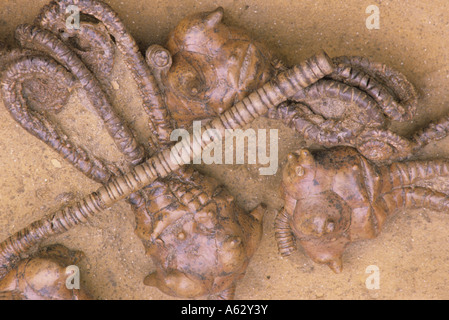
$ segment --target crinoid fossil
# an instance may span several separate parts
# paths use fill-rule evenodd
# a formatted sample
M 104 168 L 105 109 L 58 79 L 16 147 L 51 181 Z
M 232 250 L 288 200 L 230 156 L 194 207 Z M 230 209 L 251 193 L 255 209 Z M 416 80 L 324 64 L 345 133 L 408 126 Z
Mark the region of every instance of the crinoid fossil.
M 337 147 L 326 150 L 311 151 L 306 148 L 289 154 L 287 163 L 283 170 L 282 191 L 285 201 L 285 207 L 278 213 L 275 224 L 275 233 L 280 255 L 289 256 L 299 244 L 314 262 L 326 264 L 337 273 L 342 271 L 342 253 L 348 244 L 358 240 L 376 238 L 380 232 L 387 218 L 402 209 L 426 208 L 440 212 L 449 210 L 449 195 L 422 185 L 425 181 L 449 175 L 449 162 L 445 160 L 395 162 L 389 165 L 377 166 L 363 156 L 351 147 Z

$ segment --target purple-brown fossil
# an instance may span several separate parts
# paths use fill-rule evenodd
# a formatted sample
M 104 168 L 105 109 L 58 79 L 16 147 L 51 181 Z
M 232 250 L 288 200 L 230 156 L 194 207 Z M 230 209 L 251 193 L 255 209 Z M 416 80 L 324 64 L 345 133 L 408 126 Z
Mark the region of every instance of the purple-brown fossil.
M 413 86 L 403 74 L 386 65 L 374 62 L 362 57 L 344 57 L 334 57 L 333 62 L 335 66 L 334 72 L 304 90 L 299 91 L 289 102 L 284 102 L 269 114 L 271 118 L 280 119 L 287 125 L 303 135 L 305 139 L 326 147 L 344 145 L 355 147 L 368 158 L 377 162 L 386 162 L 408 158 L 413 151 L 423 146 L 422 140 L 422 134 L 412 139 L 400 136 L 388 129 L 389 121 L 407 121 L 412 119 L 417 106 L 417 94 Z
M 413 161 L 395 162 L 389 165 L 377 166 L 350 147 L 337 147 L 331 149 L 314 151 L 303 149 L 289 154 L 287 162 L 283 170 L 281 190 L 285 201 L 285 206 L 277 215 L 275 223 L 275 233 L 279 251 L 284 256 L 289 256 L 299 244 L 313 261 L 327 265 L 336 272 L 342 272 L 342 254 L 347 244 L 359 240 L 376 238 L 388 217 L 402 209 L 413 208 L 426 208 L 437 211 L 447 211 L 449 207 L 449 195 L 423 186 L 422 182 L 449 175 L 449 161 L 445 160 Z

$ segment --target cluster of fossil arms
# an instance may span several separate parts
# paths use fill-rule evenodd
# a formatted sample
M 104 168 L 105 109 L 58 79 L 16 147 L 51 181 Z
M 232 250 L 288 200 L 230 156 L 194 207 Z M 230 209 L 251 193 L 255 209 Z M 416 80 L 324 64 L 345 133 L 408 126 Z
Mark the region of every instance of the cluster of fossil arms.
M 446 195 L 414 188 L 416 180 L 432 178 L 426 167 L 447 174 L 446 162 L 414 163 L 407 166 L 408 175 L 398 163 L 429 142 L 446 137 L 449 126 L 449 118 L 444 118 L 408 139 L 388 130 L 388 120 L 405 121 L 412 119 L 417 103 L 417 95 L 413 87 L 401 73 L 383 64 L 359 57 L 330 57 L 323 51 L 289 69 L 273 58 L 267 49 L 244 33 L 222 23 L 223 9 L 198 14 L 182 20 L 169 36 L 166 48 L 156 45 L 151 46 L 144 57 L 116 13 L 108 5 L 96 0 L 57 0 L 44 7 L 33 25 L 21 25 L 15 30 L 19 48 L 0 51 L 1 91 L 3 102 L 13 118 L 26 130 L 52 148 L 89 178 L 102 184 L 100 188 L 77 202 L 45 216 L 0 243 L 0 291 L 10 293 L 5 297 L 34 298 L 68 298 L 63 288 L 39 292 L 15 285 L 15 279 L 31 264 L 27 277 L 40 276 L 38 270 L 74 260 L 61 258 L 74 253 L 60 248 L 27 260 L 25 267 L 21 256 L 44 240 L 88 221 L 96 214 L 122 199 L 127 200 L 136 216 L 136 232 L 157 268 L 143 282 L 174 296 L 192 298 L 203 296 L 232 299 L 236 283 L 243 275 L 261 237 L 263 206 L 247 214 L 235 204 L 232 196 L 214 180 L 183 166 L 186 161 L 181 154 L 194 158 L 202 153 L 211 140 L 192 133 L 192 144 L 183 140 L 174 144 L 169 141 L 170 132 L 177 127 L 188 128 L 192 120 L 203 120 L 203 132 L 214 129 L 224 136 L 225 130 L 241 128 L 259 117 L 279 119 L 311 141 L 325 147 L 346 146 L 312 156 L 307 150 L 291 154 L 283 174 L 285 206 L 276 219 L 275 233 L 281 255 L 289 255 L 298 241 L 314 261 L 327 264 L 336 271 L 341 271 L 341 253 L 346 244 L 357 239 L 376 237 L 386 217 L 397 208 L 413 206 L 418 207 L 447 208 Z M 63 107 L 75 87 L 83 90 L 121 153 L 126 157 L 130 170 L 122 175 L 110 165 L 73 143 L 46 115 Z M 108 76 L 114 63 L 114 50 L 120 51 L 137 84 L 148 119 L 151 135 L 148 148 L 139 144 L 127 124 L 114 112 L 108 92 Z M 85 18 L 76 30 L 66 27 L 66 14 L 69 6 L 76 6 Z M 87 297 L 84 293 L 71 293 L 72 298 Z M 313 175 L 323 178 L 316 184 Z M 386 186 L 387 177 L 395 183 Z

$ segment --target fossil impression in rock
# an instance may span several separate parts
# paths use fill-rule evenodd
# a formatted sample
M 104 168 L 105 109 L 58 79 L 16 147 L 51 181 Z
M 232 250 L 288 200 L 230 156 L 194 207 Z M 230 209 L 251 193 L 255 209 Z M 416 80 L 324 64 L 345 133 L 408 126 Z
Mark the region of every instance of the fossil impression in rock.
M 303 149 L 289 154 L 287 163 L 283 169 L 281 191 L 285 200 L 285 206 L 278 214 L 275 221 L 275 236 L 280 254 L 287 257 L 300 245 L 311 259 L 318 263 L 327 264 L 334 272 L 342 272 L 342 254 L 347 244 L 359 240 L 376 238 L 388 217 L 402 209 L 427 208 L 436 211 L 445 212 L 449 211 L 449 195 L 427 187 L 422 184 L 438 177 L 445 177 L 449 175 L 449 161 L 445 160 L 395 162 L 389 165 L 377 166 L 351 147 L 336 147 L 331 149 L 314 151 Z
M 22 259 L 15 268 L 9 271 L 0 281 L 0 299 L 15 300 L 87 300 L 92 298 L 82 289 L 68 289 L 66 283 L 69 275 L 67 267 L 78 264 L 83 257 L 83 253 L 78 251 L 72 251 L 61 245 L 53 245 L 42 248 L 35 254 L 28 258 Z

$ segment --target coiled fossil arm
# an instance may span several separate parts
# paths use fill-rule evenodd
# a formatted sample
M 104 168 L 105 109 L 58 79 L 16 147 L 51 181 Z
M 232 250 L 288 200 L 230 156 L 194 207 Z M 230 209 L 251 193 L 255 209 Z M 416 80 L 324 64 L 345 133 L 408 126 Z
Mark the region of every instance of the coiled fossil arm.
M 46 28 L 51 29 L 55 21 L 65 21 L 65 16 L 67 8 L 72 5 L 77 6 L 80 12 L 94 17 L 103 23 L 107 30 L 113 38 L 118 48 L 124 56 L 126 65 L 132 72 L 135 81 L 136 81 L 143 100 L 144 107 L 150 116 L 149 125 L 154 136 L 152 142 L 157 151 L 160 141 L 170 141 L 169 137 L 172 130 L 169 123 L 164 120 L 168 118 L 165 102 L 154 77 L 149 67 L 146 63 L 135 41 L 117 15 L 110 6 L 101 2 L 93 0 L 56 0 L 47 5 L 36 19 L 36 23 Z
M 335 71 L 327 77 L 354 86 L 364 91 L 372 97 L 378 104 L 386 115 L 393 120 L 400 121 L 408 121 L 412 119 L 415 114 L 416 108 L 418 104 L 418 95 L 414 87 L 406 78 L 403 74 L 384 64 L 370 61 L 369 59 L 362 57 L 343 57 L 334 58 L 333 61 L 336 66 Z M 416 132 L 410 140 L 402 138 L 401 145 L 404 150 L 408 153 L 419 150 L 430 142 L 442 139 L 449 134 L 449 117 L 447 116 L 437 121 L 430 123 L 427 127 Z
M 275 237 L 278 247 L 279 253 L 283 256 L 288 256 L 292 254 L 296 249 L 296 242 L 295 237 L 290 227 L 289 222 L 289 217 L 287 213 L 284 208 L 277 214 L 275 221 Z
M 414 116 L 417 105 L 417 94 L 413 86 L 403 74 L 384 64 L 371 61 L 362 57 L 343 57 L 332 58 L 336 68 L 331 74 L 304 90 L 300 91 L 292 97 L 291 102 L 281 104 L 275 111 L 271 113 L 270 117 L 282 120 L 285 124 L 294 129 L 305 138 L 321 145 L 330 146 L 344 145 L 356 147 L 365 157 L 378 163 L 385 163 L 409 157 L 414 147 L 419 148 L 422 144 L 406 137 L 402 137 L 388 129 L 389 120 L 402 121 L 410 120 Z M 431 130 L 427 134 L 429 142 L 437 130 Z M 441 135 L 446 135 L 445 130 Z
M 418 99 L 417 94 L 412 84 L 408 81 L 404 75 L 389 66 L 382 63 L 372 61 L 364 57 L 354 56 L 349 57 L 343 56 L 334 58 L 333 61 L 336 66 L 335 70 L 329 77 L 329 78 L 357 87 L 370 95 L 379 105 L 387 116 L 396 121 L 407 121 L 412 119 L 415 113 Z
M 449 115 L 437 121 L 432 123 L 431 123 L 425 128 L 420 130 L 413 135 L 413 141 L 416 142 L 414 150 L 418 150 L 426 145 L 431 142 L 440 140 L 446 137 L 449 133 Z
M 0 244 L 0 275 L 8 270 L 11 264 L 18 259 L 19 255 L 50 236 L 62 233 L 81 223 L 88 221 L 92 216 L 149 184 L 159 177 L 164 177 L 183 166 L 183 160 L 169 149 L 165 149 L 134 168 L 127 174 L 116 178 L 112 178 L 111 181 L 75 204 L 64 208 L 33 223 L 28 227 L 14 234 Z M 299 90 L 305 88 L 333 71 L 332 60 L 323 52 L 280 74 L 262 87 L 248 96 L 208 124 L 203 129 L 216 129 L 224 136 L 225 129 L 236 129 L 250 123 L 255 119 L 267 113 L 269 109 L 274 107 L 293 95 Z M 175 150 L 185 151 L 192 159 L 209 144 L 198 135 L 193 135 L 193 145 L 182 144 L 184 140 L 174 146 Z
M 382 126 L 384 121 L 383 117 L 372 98 L 362 93 L 359 89 L 348 86 L 343 83 L 330 80 L 321 80 L 295 95 L 294 100 L 299 102 L 293 104 L 287 103 L 283 103 L 276 108 L 276 114 L 271 114 L 270 117 L 280 119 L 288 126 L 295 130 L 307 139 L 325 146 L 333 146 L 339 144 L 354 144 L 357 137 L 365 127 L 370 127 L 374 128 Z M 349 104 L 354 103 L 359 107 L 355 110 L 345 110 L 344 112 L 356 113 L 358 117 L 351 117 L 349 120 L 344 117 L 327 118 L 314 113 L 306 106 L 312 101 L 320 101 L 322 99 L 334 100 Z M 360 124 L 355 126 L 349 121 L 356 121 Z M 305 108 L 300 108 L 302 104 Z
M 40 51 L 46 54 L 54 59 L 71 72 L 79 81 L 84 89 L 98 114 L 104 122 L 107 129 L 119 149 L 134 165 L 140 163 L 144 157 L 144 151 L 137 143 L 131 131 L 122 122 L 120 118 L 116 116 L 108 99 L 97 80 L 77 56 L 61 41 L 56 36 L 50 32 L 35 26 L 25 25 L 21 25 L 16 30 L 16 38 L 22 47 Z
M 66 71 L 66 69 L 56 63 L 53 59 L 35 55 L 20 58 L 8 67 L 2 76 L 1 85 L 3 99 L 6 107 L 9 111 L 11 115 L 22 127 L 54 149 L 84 174 L 88 177 L 102 183 L 108 181 L 111 175 L 109 171 L 101 161 L 93 157 L 89 157 L 86 151 L 81 148 L 74 145 L 62 134 L 60 134 L 55 126 L 41 114 L 30 109 L 25 98 L 22 96 L 23 84 L 29 77 L 47 77 L 51 75 L 69 88 L 73 87 L 75 81 L 71 74 Z

